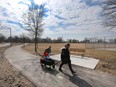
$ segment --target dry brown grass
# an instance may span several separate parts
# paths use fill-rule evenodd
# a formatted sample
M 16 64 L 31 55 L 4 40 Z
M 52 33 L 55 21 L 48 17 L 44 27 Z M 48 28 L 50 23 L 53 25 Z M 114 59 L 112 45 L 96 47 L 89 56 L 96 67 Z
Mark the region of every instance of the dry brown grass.
M 52 47 L 51 50 L 52 48 L 52 53 L 56 54 L 60 53 L 60 48 L 61 50 L 62 46 L 63 48 L 66 43 L 39 43 L 38 46 L 38 52 L 42 53 L 44 50 L 50 46 Z M 26 49 L 32 53 L 34 53 L 34 44 L 30 44 L 26 46 L 25 45 L 25 49 Z M 72 42 L 71 47 L 80 48 L 86 49 L 85 48 L 85 44 L 73 44 Z
M 100 60 L 100 61 L 96 68 L 97 70 L 101 70 L 106 72 L 110 72 L 111 73 L 116 74 L 116 51 L 101 50 L 91 49 L 86 49 L 86 51 L 85 56 L 92 57 Z M 61 46 L 62 47 L 66 44 L 64 43 L 39 43 L 38 46 L 38 52 L 41 54 L 43 54 L 44 50 L 50 46 L 52 47 L 52 52 L 53 54 L 57 54 L 60 53 Z M 85 44 L 79 43 L 71 43 L 71 48 L 85 49 Z M 34 53 L 34 44 L 30 44 L 24 47 L 27 51 L 28 51 L 32 53 Z M 74 55 L 78 55 L 80 54 L 76 54 Z
M 90 56 L 98 59 L 103 60 L 116 59 L 116 51 L 104 50 L 100 50 L 90 49 L 86 49 L 86 56 Z

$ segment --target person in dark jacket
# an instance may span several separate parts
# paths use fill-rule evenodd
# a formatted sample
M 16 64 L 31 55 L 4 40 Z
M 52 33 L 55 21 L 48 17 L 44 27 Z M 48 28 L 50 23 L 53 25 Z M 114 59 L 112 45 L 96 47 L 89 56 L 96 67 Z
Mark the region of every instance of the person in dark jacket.
M 59 68 L 59 71 L 64 72 L 62 71 L 62 67 L 64 64 L 68 64 L 70 70 L 72 74 L 76 73 L 77 72 L 73 71 L 71 64 L 70 55 L 70 50 L 69 52 L 70 44 L 66 44 L 64 48 L 61 49 L 61 60 L 62 62 Z

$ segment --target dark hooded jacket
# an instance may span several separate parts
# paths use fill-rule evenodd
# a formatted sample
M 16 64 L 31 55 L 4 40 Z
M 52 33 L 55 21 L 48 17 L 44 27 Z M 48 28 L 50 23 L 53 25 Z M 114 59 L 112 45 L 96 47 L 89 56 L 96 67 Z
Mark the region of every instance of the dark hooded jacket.
M 71 62 L 70 57 L 70 53 L 68 49 L 64 48 L 62 49 L 61 50 L 61 61 L 67 63 L 67 62 Z

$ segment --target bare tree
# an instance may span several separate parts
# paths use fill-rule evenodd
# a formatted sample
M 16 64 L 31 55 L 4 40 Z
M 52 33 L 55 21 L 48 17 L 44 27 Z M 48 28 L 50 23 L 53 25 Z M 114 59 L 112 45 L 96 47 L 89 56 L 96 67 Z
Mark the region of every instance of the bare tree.
M 106 0 L 105 2 L 104 0 L 103 9 L 103 13 L 105 17 L 104 23 L 106 27 L 110 27 L 110 29 L 112 29 L 116 27 L 116 0 Z
M 7 26 L 2 24 L 2 22 L 0 22 L 0 30 L 9 29 L 10 31 L 10 41 L 9 39 L 10 43 L 10 46 L 12 46 L 12 37 L 11 32 L 11 28 Z
M 63 42 L 63 38 L 62 37 L 58 37 L 57 39 L 57 43 L 62 43 Z
M 5 42 L 6 37 L 2 34 L 0 32 L 0 43 Z
M 32 38 L 34 35 L 35 43 L 35 52 L 37 52 L 37 47 L 38 43 L 37 39 L 38 40 L 37 38 L 41 36 L 43 31 L 42 26 L 43 26 L 42 22 L 43 18 L 42 20 L 44 13 L 44 5 L 37 6 L 39 5 L 35 4 L 31 4 L 31 6 L 29 6 L 27 11 L 22 15 L 23 24 L 21 24 L 22 27 L 27 30 L 31 33 L 32 36 L 33 34 Z

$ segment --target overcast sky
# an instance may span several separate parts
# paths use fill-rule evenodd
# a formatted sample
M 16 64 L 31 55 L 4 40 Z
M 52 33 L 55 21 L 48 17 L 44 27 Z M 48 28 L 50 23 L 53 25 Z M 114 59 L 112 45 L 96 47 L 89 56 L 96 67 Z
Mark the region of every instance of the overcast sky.
M 65 39 L 69 39 L 71 38 L 78 39 L 80 40 L 85 38 L 86 37 L 112 36 L 116 35 L 116 31 L 114 29 L 110 31 L 108 31 L 108 28 L 105 28 L 102 23 L 103 23 L 103 17 L 101 16 L 102 10 L 101 5 L 103 0 L 0 0 L 0 22 L 4 25 L 10 27 L 12 30 L 12 34 L 15 35 L 19 35 L 22 33 L 26 33 L 27 35 L 27 31 L 23 30 L 22 28 L 18 26 L 18 22 L 21 21 L 21 14 L 27 10 L 27 5 L 31 4 L 31 2 L 32 2 L 39 5 L 43 3 L 45 4 L 46 12 L 46 14 L 43 21 L 46 24 L 43 26 L 44 30 L 42 37 L 48 37 L 53 38 L 62 37 Z M 0 30 L 0 33 L 2 33 L 8 36 L 9 35 L 9 31 L 7 30 Z

